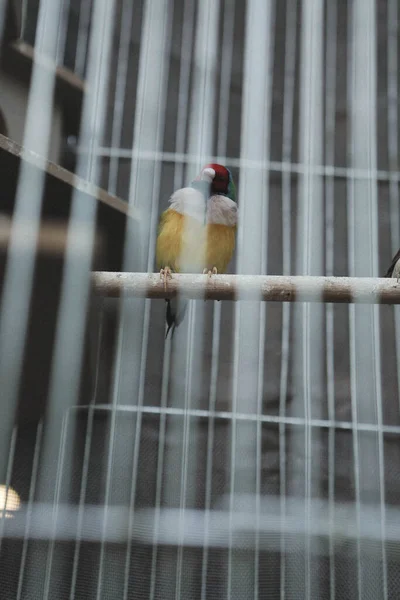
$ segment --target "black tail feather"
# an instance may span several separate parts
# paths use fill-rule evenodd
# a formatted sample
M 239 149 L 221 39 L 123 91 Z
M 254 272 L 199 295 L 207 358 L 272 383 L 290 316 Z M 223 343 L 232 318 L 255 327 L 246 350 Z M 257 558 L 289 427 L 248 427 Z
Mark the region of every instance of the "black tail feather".
M 171 339 L 172 339 L 175 329 L 182 321 L 186 313 L 188 302 L 186 299 L 180 298 L 169 300 L 167 298 L 166 314 L 167 330 L 165 338 L 166 339 L 168 335 L 170 330 L 172 330 L 171 335 Z
M 171 303 L 170 300 L 166 300 L 167 305 L 166 310 L 166 315 L 167 329 L 165 337 L 166 340 L 172 327 L 171 339 L 172 339 L 175 327 L 175 316 L 172 311 L 171 307 Z
M 384 277 L 391 278 L 394 270 L 394 268 L 397 262 L 400 257 L 400 249 L 393 258 L 392 261 L 392 262 L 387 272 Z

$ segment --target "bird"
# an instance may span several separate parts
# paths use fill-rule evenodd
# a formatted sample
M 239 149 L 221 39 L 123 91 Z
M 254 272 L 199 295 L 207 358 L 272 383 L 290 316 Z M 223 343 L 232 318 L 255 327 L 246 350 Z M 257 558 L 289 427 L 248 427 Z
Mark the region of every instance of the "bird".
M 166 290 L 173 273 L 203 273 L 211 277 L 215 274 L 225 272 L 234 252 L 237 217 L 236 189 L 231 173 L 225 166 L 213 163 L 204 166 L 189 186 L 176 190 L 169 199 L 170 207 L 161 214 L 156 245 L 156 262 Z M 166 299 L 167 306 L 166 315 L 167 328 L 166 337 L 171 329 L 173 334 L 175 329 L 183 320 L 188 302 L 182 298 L 172 300 Z
M 393 258 L 390 266 L 386 274 L 385 273 L 385 277 L 390 278 L 396 278 L 399 283 L 400 277 L 400 248 Z

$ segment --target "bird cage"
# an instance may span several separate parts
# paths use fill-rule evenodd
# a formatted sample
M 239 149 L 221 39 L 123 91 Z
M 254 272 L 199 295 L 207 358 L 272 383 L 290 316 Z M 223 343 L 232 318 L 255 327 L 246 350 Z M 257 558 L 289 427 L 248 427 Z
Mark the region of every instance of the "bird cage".
M 279 599 L 398 598 L 400 465 L 399 313 L 400 287 L 397 278 L 383 278 L 400 244 L 399 169 L 399 5 L 395 0 L 11 0 L 0 5 L 1 39 L 0 81 L 7 80 L 7 112 L 20 127 L 0 130 L 0 390 L 0 597 L 22 599 Z M 185 187 L 206 164 L 225 165 L 236 182 L 238 218 L 235 253 L 225 273 L 174 273 L 163 280 L 155 263 L 160 219 L 173 192 Z M 187 313 L 172 335 L 166 336 L 165 299 L 187 300 Z M 12 110 L 15 93 L 15 107 L 24 106 L 20 123 Z M 15 91 L 24 81 L 24 103 Z

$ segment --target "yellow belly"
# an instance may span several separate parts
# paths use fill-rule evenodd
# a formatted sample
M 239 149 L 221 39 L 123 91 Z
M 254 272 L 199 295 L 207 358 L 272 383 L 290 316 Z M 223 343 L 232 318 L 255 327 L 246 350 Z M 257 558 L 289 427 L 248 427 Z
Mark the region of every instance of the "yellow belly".
M 232 257 L 235 246 L 235 241 L 236 227 L 230 227 L 219 224 L 208 224 L 207 229 L 206 268 L 210 270 L 214 267 L 216 267 L 219 273 L 224 273 Z
M 176 272 L 201 273 L 204 268 L 211 269 L 215 266 L 219 273 L 224 273 L 232 257 L 235 246 L 235 239 L 236 227 L 228 227 L 224 225 L 214 224 L 204 225 L 191 217 L 185 216 L 169 208 L 161 216 L 156 248 L 156 260 L 158 269 L 168 266 Z
M 157 267 L 160 269 L 168 265 L 173 271 L 193 273 L 202 272 L 205 260 L 205 230 L 204 225 L 195 219 L 181 214 L 171 209 L 167 209 L 161 216 L 156 248 L 156 255 Z

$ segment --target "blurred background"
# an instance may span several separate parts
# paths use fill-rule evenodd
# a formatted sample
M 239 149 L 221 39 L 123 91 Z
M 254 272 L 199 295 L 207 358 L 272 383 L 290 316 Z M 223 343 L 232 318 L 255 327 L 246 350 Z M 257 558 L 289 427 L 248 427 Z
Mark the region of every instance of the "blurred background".
M 99 298 L 90 285 L 91 270 L 153 272 L 158 219 L 174 189 L 185 186 L 207 162 L 218 162 L 230 168 L 238 188 L 239 223 L 237 249 L 229 273 L 285 275 L 383 276 L 399 246 L 399 4 L 391 0 L 0 0 L 0 391 L 0 599 L 119 599 L 397 599 L 400 595 L 400 513 L 399 312 L 393 306 L 332 304 L 310 303 L 191 301 L 189 313 L 172 340 L 165 341 L 164 300 Z

